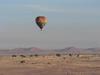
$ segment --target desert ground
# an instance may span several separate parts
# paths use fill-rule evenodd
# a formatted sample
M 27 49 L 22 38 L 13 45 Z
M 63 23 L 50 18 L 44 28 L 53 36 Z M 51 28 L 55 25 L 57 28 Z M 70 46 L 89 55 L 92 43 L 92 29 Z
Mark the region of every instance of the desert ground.
M 16 55 L 4 56 L 0 56 L 0 75 L 100 75 L 100 55 L 73 55 L 72 56 L 67 54 L 65 55 L 61 54 L 58 54 L 54 55 Z

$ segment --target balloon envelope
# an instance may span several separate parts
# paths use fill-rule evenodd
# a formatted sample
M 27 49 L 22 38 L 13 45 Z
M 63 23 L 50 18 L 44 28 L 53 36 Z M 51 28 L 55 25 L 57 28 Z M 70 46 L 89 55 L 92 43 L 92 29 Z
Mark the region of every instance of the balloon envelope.
M 45 25 L 46 23 L 47 25 L 47 18 L 44 16 L 38 16 L 38 18 L 37 16 L 35 20 L 36 22 L 36 23 L 41 30 L 42 30 Z

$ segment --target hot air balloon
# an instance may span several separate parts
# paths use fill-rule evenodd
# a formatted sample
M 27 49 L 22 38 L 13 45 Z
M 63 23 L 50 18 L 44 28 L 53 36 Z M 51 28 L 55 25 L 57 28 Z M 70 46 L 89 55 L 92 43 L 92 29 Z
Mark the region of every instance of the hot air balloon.
M 36 17 L 35 21 L 38 27 L 42 30 L 45 25 L 46 23 L 47 25 L 47 18 L 44 16 L 40 16 Z

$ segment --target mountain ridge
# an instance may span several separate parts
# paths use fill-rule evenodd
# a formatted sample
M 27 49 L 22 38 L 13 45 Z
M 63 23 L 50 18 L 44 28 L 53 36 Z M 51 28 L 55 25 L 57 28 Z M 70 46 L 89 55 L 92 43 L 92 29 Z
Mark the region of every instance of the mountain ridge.
M 76 54 L 83 53 L 100 53 L 100 48 L 84 48 L 86 49 L 82 48 L 72 47 L 68 47 L 61 49 L 57 49 L 53 50 L 55 49 L 51 50 L 47 49 L 43 49 L 35 47 L 31 47 L 27 48 L 19 48 L 4 50 L 0 50 L 0 55 L 4 55 L 9 54 L 7 55 L 16 54 L 37 54 L 35 53 L 39 54 L 43 54 L 56 53 L 74 53 L 72 54 L 76 53 L 74 54 L 78 53 Z

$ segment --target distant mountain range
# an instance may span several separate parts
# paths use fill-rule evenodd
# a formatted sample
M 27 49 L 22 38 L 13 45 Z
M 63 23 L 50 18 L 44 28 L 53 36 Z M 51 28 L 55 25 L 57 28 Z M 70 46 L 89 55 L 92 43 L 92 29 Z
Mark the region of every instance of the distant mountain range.
M 17 48 L 9 50 L 0 50 L 0 55 L 12 55 L 17 54 L 15 55 L 26 54 L 26 55 L 33 54 L 51 54 L 60 53 L 64 53 L 68 54 L 71 53 L 75 54 L 86 53 L 86 54 L 91 53 L 93 54 L 100 53 L 100 48 L 89 48 L 85 49 L 73 47 L 69 47 L 62 49 L 48 50 L 46 50 L 34 47 L 30 47 L 32 48 Z
M 69 47 L 62 49 L 58 50 L 59 52 L 67 53 L 71 53 L 75 54 L 82 53 L 88 54 L 89 53 L 95 54 L 96 53 L 100 53 L 100 48 L 88 48 L 86 49 L 73 47 Z M 56 50 L 56 51 L 57 51 L 57 50 Z

